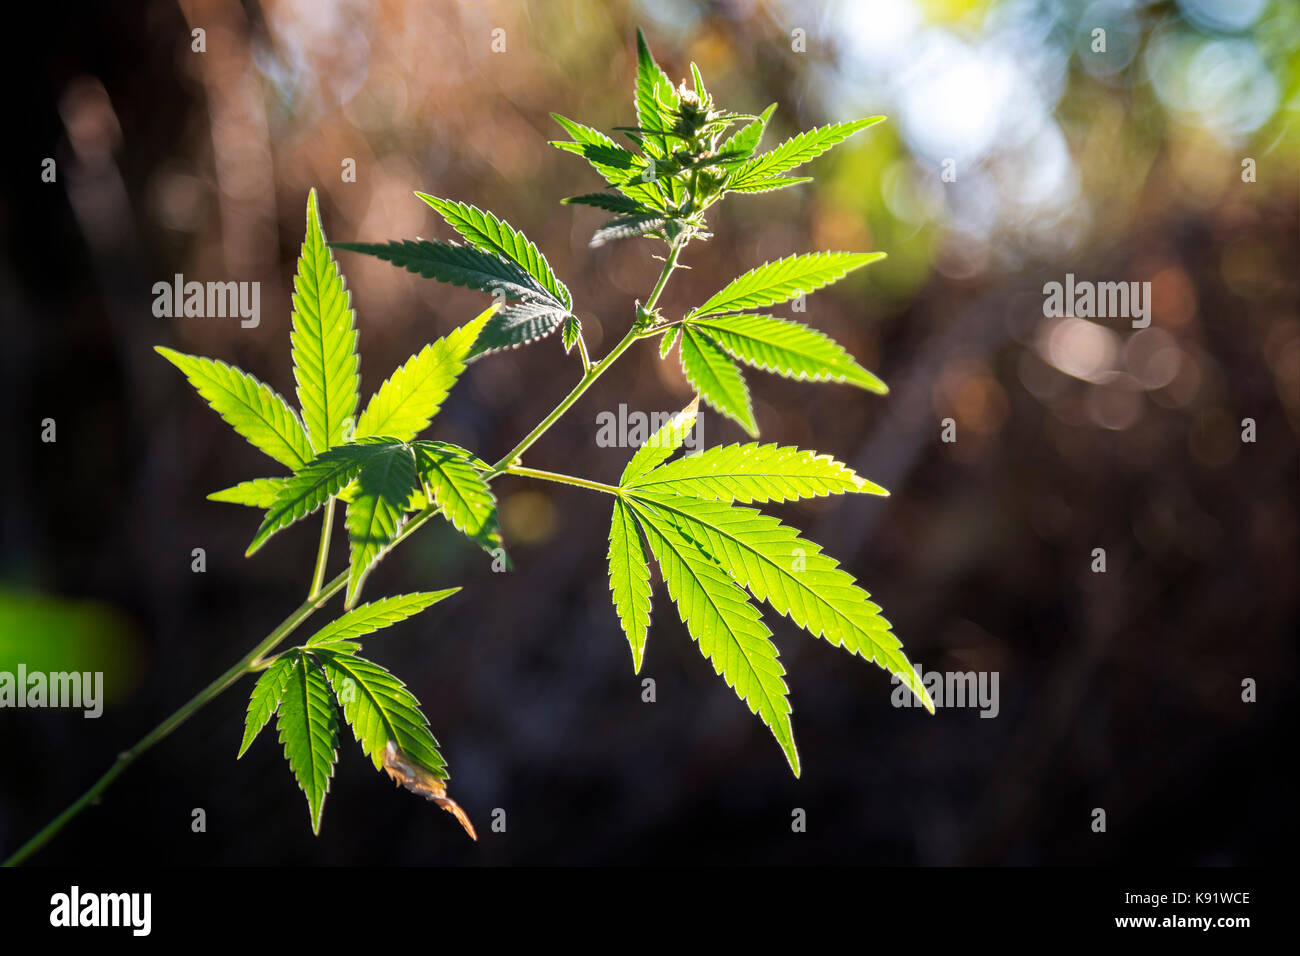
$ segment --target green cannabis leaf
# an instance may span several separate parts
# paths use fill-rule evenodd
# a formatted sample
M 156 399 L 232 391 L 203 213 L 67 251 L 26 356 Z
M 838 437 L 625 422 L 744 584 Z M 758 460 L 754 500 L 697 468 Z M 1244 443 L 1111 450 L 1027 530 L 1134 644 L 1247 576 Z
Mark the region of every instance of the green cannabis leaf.
M 712 316 L 687 320 L 684 324 L 716 344 L 735 358 L 752 366 L 792 378 L 816 381 L 845 382 L 884 395 L 888 388 L 878 377 L 864 369 L 839 345 L 822 333 L 790 320 L 764 315 L 737 314 Z
M 606 203 L 614 203 L 621 199 L 636 204 L 631 208 L 612 208 L 611 211 L 635 212 L 657 208 L 662 199 L 660 192 L 640 179 L 643 173 L 653 168 L 648 159 L 620 146 L 606 134 L 568 119 L 560 114 L 552 113 L 552 118 L 572 137 L 572 141 L 551 141 L 550 146 L 582 156 L 610 185 L 616 187 L 623 196 L 604 195 Z M 585 201 L 589 204 L 607 206 L 593 202 L 591 195 L 571 201 Z
M 494 499 L 481 475 L 489 466 L 464 448 L 416 438 L 436 415 L 498 309 L 495 304 L 463 326 L 424 347 L 380 385 L 359 416 L 357 329 L 345 282 L 330 253 L 314 189 L 308 195 L 305 236 L 294 282 L 290 341 L 301 419 L 282 397 L 249 374 L 221 362 L 157 348 L 243 438 L 292 470 L 289 476 L 250 479 L 209 495 L 210 500 L 264 509 L 266 513 L 246 552 L 253 555 L 278 531 L 324 508 L 321 549 L 307 611 L 314 610 L 325 596 L 345 587 L 345 614 L 315 632 L 305 644 L 268 660 L 264 658 L 292 628 L 275 633 L 244 660 L 243 671 L 262 671 L 250 694 L 240 757 L 274 716 L 290 767 L 307 799 L 313 830 L 317 832 L 336 757 L 337 723 L 330 688 L 347 679 L 348 691 L 338 700 L 369 756 L 390 775 L 399 772 L 383 764 L 382 754 L 391 742 L 403 779 L 445 781 L 446 765 L 413 696 L 386 670 L 357 656 L 358 638 L 399 622 L 459 591 L 458 587 L 385 598 L 354 608 L 363 581 L 407 526 L 437 512 L 485 546 L 501 545 Z M 568 295 L 534 247 L 507 225 L 470 207 L 449 204 L 442 212 L 474 246 L 428 244 L 448 280 L 495 291 L 503 283 L 527 301 L 553 303 Z M 350 555 L 348 570 L 328 587 L 322 582 L 335 502 L 345 503 Z M 472 831 L 467 818 L 444 793 L 433 795 Z
M 315 189 L 309 192 L 306 231 L 294 284 L 291 344 L 298 399 L 312 444 L 318 450 L 325 450 L 341 442 L 358 404 L 357 335 L 345 285 L 325 242 L 325 236 L 320 224 Z
M 565 198 L 561 203 L 586 205 L 612 212 L 627 215 L 638 215 L 649 211 L 646 206 L 634 199 L 622 195 L 606 193 L 594 193 Z
M 542 302 L 521 302 L 506 306 L 490 321 L 478 338 L 470 358 L 475 359 L 486 354 L 525 345 L 551 334 L 568 316 L 567 310 L 554 303 Z
M 659 353 L 661 359 L 665 359 L 679 340 L 681 335 L 681 326 L 677 325 L 668 330 L 661 338 Z
M 313 513 L 351 483 L 370 459 L 392 446 L 395 442 L 382 438 L 366 438 L 322 452 L 287 479 L 282 480 L 265 517 L 246 551 L 246 556 L 251 556 L 277 531 Z
M 730 578 L 813 634 L 873 661 L 908 685 L 930 710 L 933 706 L 879 609 L 836 562 L 821 553 L 820 548 L 774 518 L 752 509 L 715 501 L 693 499 L 682 496 L 644 493 L 629 497 L 654 503 L 661 514 L 726 569 Z
M 357 487 L 347 506 L 346 523 L 351 549 L 350 571 L 344 607 L 353 608 L 363 582 L 374 565 L 394 541 L 403 523 L 411 496 L 418 488 L 413 448 L 404 442 L 376 444 L 374 454 L 368 456 L 356 476 Z
M 273 715 L 278 711 L 294 667 L 295 659 L 287 656 L 278 658 L 264 671 L 257 681 L 251 694 L 247 710 L 245 731 L 237 757 L 242 757 Z
M 330 248 L 372 255 L 424 277 L 475 290 L 503 294 L 506 298 L 546 302 L 554 300 L 533 276 L 516 263 L 478 249 L 453 243 L 428 240 L 397 240 L 383 243 L 331 242 Z
M 283 478 L 262 478 L 247 480 L 229 488 L 214 492 L 207 496 L 208 500 L 237 504 L 258 508 L 269 509 L 274 502 L 277 495 L 289 479 Z
M 441 214 L 446 222 L 466 239 L 470 244 L 483 251 L 496 254 L 517 264 L 540 283 L 552 296 L 567 308 L 573 304 L 568 288 L 557 280 L 548 262 L 535 245 L 502 220 L 471 205 L 438 198 L 418 191 L 417 196 Z
M 736 421 L 752 436 L 757 435 L 758 430 L 748 389 L 739 369 L 722 348 L 690 325 L 685 325 L 681 333 L 680 352 L 682 368 L 693 388 L 714 408 Z
M 857 475 L 847 466 L 826 455 L 811 451 L 769 444 L 748 443 L 743 445 L 718 446 L 647 470 L 629 468 L 622 478 L 619 486 L 647 492 L 742 503 L 795 500 L 841 493 L 889 494 L 883 488 Z
M 465 368 L 466 362 L 486 324 L 492 317 L 496 307 L 490 307 L 470 322 L 425 347 L 390 376 L 373 395 L 357 422 L 356 437 L 387 436 L 403 441 L 412 439 L 427 427 L 440 408 L 449 391 Z
M 251 444 L 275 460 L 294 470 L 313 458 L 312 447 L 301 421 L 283 397 L 251 375 L 220 361 L 184 354 L 159 346 L 155 350 L 183 372 L 192 385 L 217 413 Z
M 651 602 L 650 573 L 643 548 L 630 507 L 622 498 L 616 498 L 610 527 L 608 560 L 610 583 L 614 603 L 632 652 L 635 673 L 640 673 L 646 637 L 650 621 Z
M 458 530 L 471 537 L 479 536 L 496 518 L 496 501 L 487 483 L 480 473 L 488 468 L 464 449 L 447 443 L 425 441 L 416 443 L 414 449 L 417 473 L 424 486 L 425 494 Z
M 688 631 L 717 670 L 775 735 L 796 775 L 800 773 L 782 670 L 766 629 L 742 588 L 809 632 L 878 664 L 911 689 L 932 713 L 934 705 L 876 603 L 819 547 L 773 517 L 734 502 L 775 502 L 840 493 L 888 494 L 831 457 L 793 448 L 753 444 L 719 447 L 664 463 L 684 442 L 697 414 L 694 402 L 652 435 L 630 460 L 617 487 L 608 554 L 610 585 L 615 606 L 639 673 L 650 616 L 649 569 L 637 530 L 648 542 Z
M 654 60 L 642 31 L 638 28 L 637 37 L 638 67 L 634 97 L 638 127 L 647 134 L 642 143 L 651 155 L 662 158 L 669 154 L 668 131 L 673 131 L 676 125 L 676 111 L 679 105 L 679 97 L 666 73 Z
M 576 316 L 570 315 L 565 318 L 561 333 L 562 337 L 562 343 L 566 353 L 570 352 L 578 340 L 581 335 L 581 324 Z
M 702 652 L 725 681 L 774 734 L 796 776 L 800 774 L 800 763 L 792 732 L 784 671 L 769 632 L 747 595 L 730 577 L 727 570 L 680 530 L 670 517 L 658 510 L 654 501 L 629 497 L 624 499 L 649 543 L 683 623 Z
M 353 654 L 320 650 L 314 652 L 340 701 L 346 719 L 367 756 L 371 757 L 376 769 L 382 769 L 384 751 L 390 740 L 428 771 L 442 779 L 446 778 L 446 765 L 417 700 L 400 680 L 378 664 Z
M 719 147 L 719 152 L 733 154 L 735 158 L 727 162 L 726 166 L 731 170 L 742 168 L 745 161 L 755 152 L 770 119 L 776 108 L 774 103 L 767 107 L 759 117 L 742 127 Z
M 423 240 L 384 244 L 337 243 L 334 247 L 374 255 L 428 278 L 489 292 L 513 301 L 491 317 L 469 337 L 465 359 L 525 344 L 549 335 L 571 315 L 572 299 L 568 289 L 556 278 L 547 260 L 530 241 L 503 220 L 479 208 L 417 192 L 417 196 L 441 214 L 446 222 L 469 242 L 472 248 Z
M 337 757 L 337 716 L 327 681 L 317 661 L 305 654 L 294 655 L 278 712 L 277 727 L 286 758 L 297 781 L 307 800 L 313 833 L 319 833 L 322 811 Z
M 157 347 L 240 436 L 289 470 L 287 475 L 251 478 L 208 495 L 209 500 L 265 510 L 246 553 L 255 554 L 279 531 L 320 512 L 320 545 L 305 601 L 232 667 L 128 751 L 80 799 L 8 859 L 26 860 L 98 796 L 133 759 L 244 675 L 254 675 L 238 754 L 242 756 L 275 717 L 280 741 L 317 833 L 337 758 L 339 709 L 376 770 L 449 812 L 476 838 L 469 816 L 446 794 L 447 764 L 416 697 L 396 675 L 360 654 L 363 637 L 407 619 L 458 592 L 456 587 L 386 597 L 357 605 L 362 586 L 379 561 L 423 525 L 439 517 L 493 556 L 493 570 L 509 570 L 492 482 L 503 476 L 563 483 L 613 496 L 607 558 L 612 603 L 639 673 L 651 624 L 651 558 L 692 640 L 724 681 L 774 735 L 795 775 L 800 773 L 784 669 L 758 606 L 762 602 L 811 634 L 876 664 L 906 685 L 932 713 L 933 704 L 881 610 L 848 572 L 799 531 L 749 505 L 841 494 L 886 495 L 885 490 L 825 454 L 774 444 L 732 444 L 675 458 L 695 424 L 700 398 L 755 436 L 759 430 L 741 364 L 808 382 L 840 382 L 885 395 L 884 383 L 823 332 L 759 310 L 815 292 L 885 254 L 830 251 L 796 254 L 750 269 L 686 313 L 663 309 L 660 300 L 688 245 L 710 238 L 707 210 L 731 193 L 761 193 L 811 181 L 786 174 L 883 119 L 874 117 L 816 127 L 758 153 L 776 106 L 756 115 L 719 107 L 694 62 L 687 82 L 674 87 L 638 29 L 633 126 L 617 128 L 632 148 L 589 126 L 551 114 L 570 139 L 551 144 L 586 159 L 609 189 L 563 200 L 614 216 L 595 228 L 591 246 L 639 236 L 666 244 L 662 270 L 648 295 L 628 308 L 626 332 L 603 358 L 591 357 L 570 293 L 537 246 L 502 218 L 470 204 L 416 192 L 464 241 L 326 242 L 315 189 L 308 194 L 304 237 L 293 286 L 289 349 L 301 413 L 258 378 L 218 360 Z M 675 347 L 697 398 L 636 449 L 616 485 L 529 468 L 522 461 L 533 446 L 636 342 L 657 337 L 661 359 Z M 423 436 L 472 360 L 553 334 L 557 328 L 564 350 L 580 361 L 582 376 L 560 403 L 493 465 L 461 446 Z M 422 347 L 378 386 L 360 414 L 358 330 L 349 292 L 330 250 L 360 252 L 437 281 L 489 293 L 495 304 L 464 325 Z M 348 567 L 327 581 L 334 512 L 342 502 L 348 541 Z M 280 649 L 295 631 L 342 591 L 344 611 L 301 643 Z
M 780 144 L 769 152 L 749 160 L 739 166 L 727 188 L 735 190 L 754 183 L 773 179 L 779 174 L 803 164 L 820 155 L 859 131 L 883 121 L 886 117 L 876 116 L 855 121 L 833 124 L 810 130 Z
M 801 294 L 810 293 L 842 278 L 849 272 L 885 257 L 885 253 L 868 253 L 823 252 L 795 255 L 757 267 L 741 275 L 688 314 L 688 319 L 783 303 Z
M 383 753 L 391 741 L 409 760 L 440 781 L 447 779 L 446 764 L 416 699 L 399 680 L 381 666 L 358 656 L 356 639 L 404 620 L 457 592 L 459 588 L 397 596 L 368 603 L 349 612 L 312 635 L 303 647 L 295 648 L 271 661 L 254 686 L 248 707 L 243 740 L 238 754 L 241 758 L 273 715 L 279 714 L 278 729 L 290 766 L 307 798 L 314 831 L 318 832 L 323 805 L 336 757 L 337 730 L 335 698 L 363 748 L 378 769 L 383 769 Z
M 655 215 L 631 215 L 617 218 L 608 222 L 595 233 L 589 243 L 592 248 L 599 247 L 611 241 L 660 234 L 669 220 Z
M 750 180 L 740 184 L 728 183 L 727 192 L 748 193 L 760 193 L 769 192 L 813 181 L 811 177 L 787 177 L 778 176 L 767 178 Z
M 680 325 L 680 355 L 682 368 L 691 384 L 711 406 L 739 423 L 752 437 L 758 433 L 747 386 L 733 359 L 790 377 L 823 381 L 848 382 L 881 394 L 888 390 L 882 381 L 859 366 L 843 348 L 822 334 L 797 323 L 771 316 L 747 314 L 738 310 L 778 304 L 836 281 L 849 272 L 884 257 L 883 253 L 859 254 L 830 252 L 790 256 L 758 267 L 739 276 L 687 315 Z
M 626 486 L 634 483 L 661 464 L 681 447 L 695 424 L 698 412 L 698 400 L 695 400 L 665 423 L 640 446 L 625 468 L 620 478 L 620 486 Z
M 458 592 L 461 588 L 450 588 L 434 592 L 421 592 L 384 598 L 357 607 L 337 619 L 315 633 L 306 642 L 307 647 L 338 642 L 365 635 L 393 625 Z

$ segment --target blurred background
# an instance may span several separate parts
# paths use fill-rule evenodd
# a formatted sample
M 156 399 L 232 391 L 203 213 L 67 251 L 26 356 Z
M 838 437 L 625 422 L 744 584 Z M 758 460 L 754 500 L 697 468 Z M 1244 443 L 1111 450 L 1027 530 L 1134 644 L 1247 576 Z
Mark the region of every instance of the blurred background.
M 503 478 L 496 486 L 515 572 L 501 575 L 445 525 L 424 529 L 370 577 L 370 596 L 463 584 L 463 593 L 373 641 L 371 651 L 421 698 L 451 765 L 451 791 L 480 826 L 473 846 L 448 816 L 377 775 L 347 734 L 319 838 L 271 733 L 235 764 L 249 682 L 219 700 L 142 759 L 37 859 L 41 862 L 555 864 L 676 862 L 957 864 L 1258 863 L 1279 860 L 1296 831 L 1283 715 L 1295 706 L 1300 398 L 1300 5 L 1288 0 L 859 0 L 855 2 L 477 2 L 152 0 L 47 6 L 8 104 L 17 117 L 0 204 L 0 395 L 6 409 L 0 439 L 0 668 L 104 670 L 108 703 L 97 721 L 63 710 L 0 711 L 0 855 L 7 854 L 78 795 L 130 744 L 241 655 L 302 599 L 316 549 L 316 527 L 304 522 L 245 560 L 257 513 L 204 500 L 209 492 L 271 471 L 152 349 L 158 343 L 236 363 L 290 396 L 289 297 L 309 187 L 316 186 L 330 239 L 451 238 L 414 188 L 490 208 L 536 241 L 572 292 L 594 354 L 616 342 L 658 274 L 660 244 L 644 240 L 587 248 L 601 213 L 558 203 L 602 184 L 582 160 L 551 148 L 553 110 L 602 129 L 631 124 L 636 26 L 675 81 L 696 61 L 720 105 L 748 113 L 779 103 L 765 146 L 814 125 L 884 112 L 882 123 L 805 168 L 817 182 L 769 195 L 733 197 L 712 212 L 713 240 L 693 245 L 661 304 L 673 315 L 761 261 L 811 249 L 886 250 L 889 258 L 810 298 L 803 320 L 831 334 L 892 386 L 888 397 L 748 372 L 763 439 L 829 452 L 890 489 L 893 497 L 821 500 L 774 510 L 827 548 L 874 594 L 922 671 L 997 671 L 1000 711 L 895 709 L 885 673 L 765 612 L 787 669 L 804 777 L 794 781 L 769 734 L 712 672 L 677 620 L 660 584 L 643 674 L 657 681 L 657 703 L 644 703 L 607 590 L 608 503 L 584 491 Z M 428 433 L 498 458 L 571 388 L 577 367 L 555 338 L 473 364 Z M 488 298 L 343 253 L 360 332 L 363 397 L 409 354 L 478 313 Z M 614 481 L 630 451 L 596 447 L 598 412 L 678 410 L 691 396 L 677 363 L 640 346 L 528 455 L 528 464 Z M 179 272 L 188 280 L 260 281 L 262 321 L 154 317 L 151 286 Z M 1043 283 L 1077 279 L 1151 283 L 1152 322 L 1043 316 Z M 706 410 L 707 444 L 743 440 L 735 425 Z M 506 810 L 507 833 L 488 833 L 494 807 Z M 207 833 L 191 833 L 192 809 L 206 809 Z M 807 833 L 791 832 L 793 809 L 806 810 Z M 1096 547 L 1107 552 L 1107 573 L 1090 572 Z M 1093 808 L 1106 809 L 1107 832 L 1092 832 Z M 190 570 L 195 547 L 206 549 L 206 573 Z M 942 419 L 955 421 L 957 442 L 940 441 Z

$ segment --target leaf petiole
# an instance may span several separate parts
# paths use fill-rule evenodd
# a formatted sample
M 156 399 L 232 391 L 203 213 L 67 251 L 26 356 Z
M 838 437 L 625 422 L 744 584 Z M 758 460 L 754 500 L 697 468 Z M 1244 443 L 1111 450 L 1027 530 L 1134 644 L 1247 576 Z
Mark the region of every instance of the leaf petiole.
M 324 577 L 328 556 L 335 504 L 336 499 L 332 496 L 325 505 L 321 535 L 317 559 L 308 600 L 315 598 L 320 592 L 324 582 Z
M 573 476 L 530 468 L 515 465 L 508 467 L 504 474 L 513 475 L 581 487 L 604 492 L 609 494 L 618 495 L 622 492 L 618 487 Z
M 583 333 L 579 329 L 576 341 L 578 352 L 582 365 L 585 376 L 591 369 L 592 365 Z

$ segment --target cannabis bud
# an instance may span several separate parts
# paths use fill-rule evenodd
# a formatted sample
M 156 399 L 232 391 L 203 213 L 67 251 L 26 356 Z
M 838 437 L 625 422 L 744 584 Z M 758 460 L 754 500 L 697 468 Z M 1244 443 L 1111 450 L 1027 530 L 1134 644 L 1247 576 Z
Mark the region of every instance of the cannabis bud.
M 683 80 L 678 89 L 679 104 L 676 113 L 677 120 L 674 131 L 691 140 L 714 118 L 712 98 L 707 92 L 701 95 L 687 86 Z

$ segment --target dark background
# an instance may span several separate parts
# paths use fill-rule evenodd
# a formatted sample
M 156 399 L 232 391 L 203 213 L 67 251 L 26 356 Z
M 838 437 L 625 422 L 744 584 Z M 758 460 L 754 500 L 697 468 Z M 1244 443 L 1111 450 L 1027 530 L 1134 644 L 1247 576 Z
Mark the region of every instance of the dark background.
M 479 825 L 473 845 L 449 817 L 378 776 L 346 732 L 319 838 L 271 732 L 235 763 L 249 681 L 217 701 L 140 761 L 36 859 L 44 863 L 1108 863 L 1235 864 L 1279 861 L 1295 837 L 1294 744 L 1282 725 L 1295 704 L 1300 366 L 1297 189 L 1300 12 L 1285 0 L 1081 3 L 913 0 L 848 3 L 195 3 L 49 4 L 43 23 L 10 38 L 28 59 L 9 87 L 11 138 L 1 204 L 0 474 L 0 669 L 104 669 L 112 695 L 99 721 L 68 711 L 0 711 L 0 856 L 13 850 L 90 784 L 115 756 L 258 641 L 305 595 L 317 534 L 306 522 L 244 560 L 257 514 L 203 496 L 245 478 L 273 473 L 151 348 L 159 343 L 233 362 L 290 396 L 289 295 L 308 188 L 319 187 L 326 233 L 337 240 L 449 235 L 413 188 L 489 207 L 536 241 L 571 290 L 596 355 L 616 341 L 659 270 L 647 240 L 588 249 L 599 214 L 557 204 L 601 184 L 579 159 L 550 148 L 553 110 L 603 129 L 630 124 L 636 25 L 675 80 L 696 60 L 721 104 L 748 112 L 779 103 L 765 146 L 812 125 L 883 112 L 891 117 L 805 169 L 817 182 L 767 196 L 733 197 L 713 214 L 714 240 L 691 248 L 661 305 L 673 315 L 759 262 L 809 249 L 887 250 L 890 258 L 811 298 L 804 320 L 832 334 L 892 386 L 889 397 L 748 373 L 764 440 L 827 451 L 892 490 L 892 497 L 821 500 L 775 510 L 821 543 L 873 593 L 922 670 L 997 670 L 1001 712 L 894 709 L 887 675 L 766 612 L 786 666 L 804 772 L 796 782 L 767 731 L 711 672 L 658 586 L 643 676 L 656 678 L 658 703 L 644 704 L 607 591 L 608 503 L 586 492 L 503 479 L 496 486 L 516 572 L 503 575 L 443 525 L 423 530 L 370 576 L 368 596 L 462 584 L 464 592 L 373 641 L 372 651 L 420 696 L 451 765 L 451 790 Z M 572 387 L 576 364 L 550 340 L 473 364 L 428 433 L 498 458 Z M 363 400 L 405 356 L 479 312 L 487 299 L 347 254 L 340 259 L 358 309 Z M 613 481 L 630 451 L 595 446 L 599 410 L 677 410 L 691 397 L 677 364 L 640 345 L 534 448 L 527 463 Z M 1084 280 L 1152 282 L 1153 324 L 1043 318 L 1041 285 L 1069 272 Z M 262 321 L 154 318 L 150 287 L 175 275 L 262 282 Z M 707 444 L 743 440 L 737 427 L 706 410 Z M 1107 28 L 1109 55 L 1091 53 L 1091 29 Z M 340 182 L 341 158 L 357 159 L 357 183 Z M 1089 572 L 1094 547 L 1107 549 L 1107 574 Z M 190 52 L 191 28 L 207 30 L 207 53 Z M 957 421 L 957 443 L 938 441 L 944 417 Z M 43 158 L 57 159 L 57 183 L 40 182 Z M 1107 810 L 1107 833 L 1091 832 L 1092 808 Z M 56 419 L 57 443 L 40 442 L 42 419 Z M 1258 703 L 1241 702 L 1242 679 L 1258 682 Z M 207 810 L 207 833 L 190 832 L 194 807 Z M 794 807 L 807 810 L 807 833 L 790 832 Z M 206 548 L 207 573 L 191 572 L 193 547 Z M 496 807 L 507 811 L 508 832 L 489 832 Z M 1257 442 L 1239 441 L 1244 417 L 1256 420 Z M 506 53 L 491 52 L 492 28 L 506 29 Z M 1241 182 L 1244 157 L 1255 159 L 1257 182 Z

